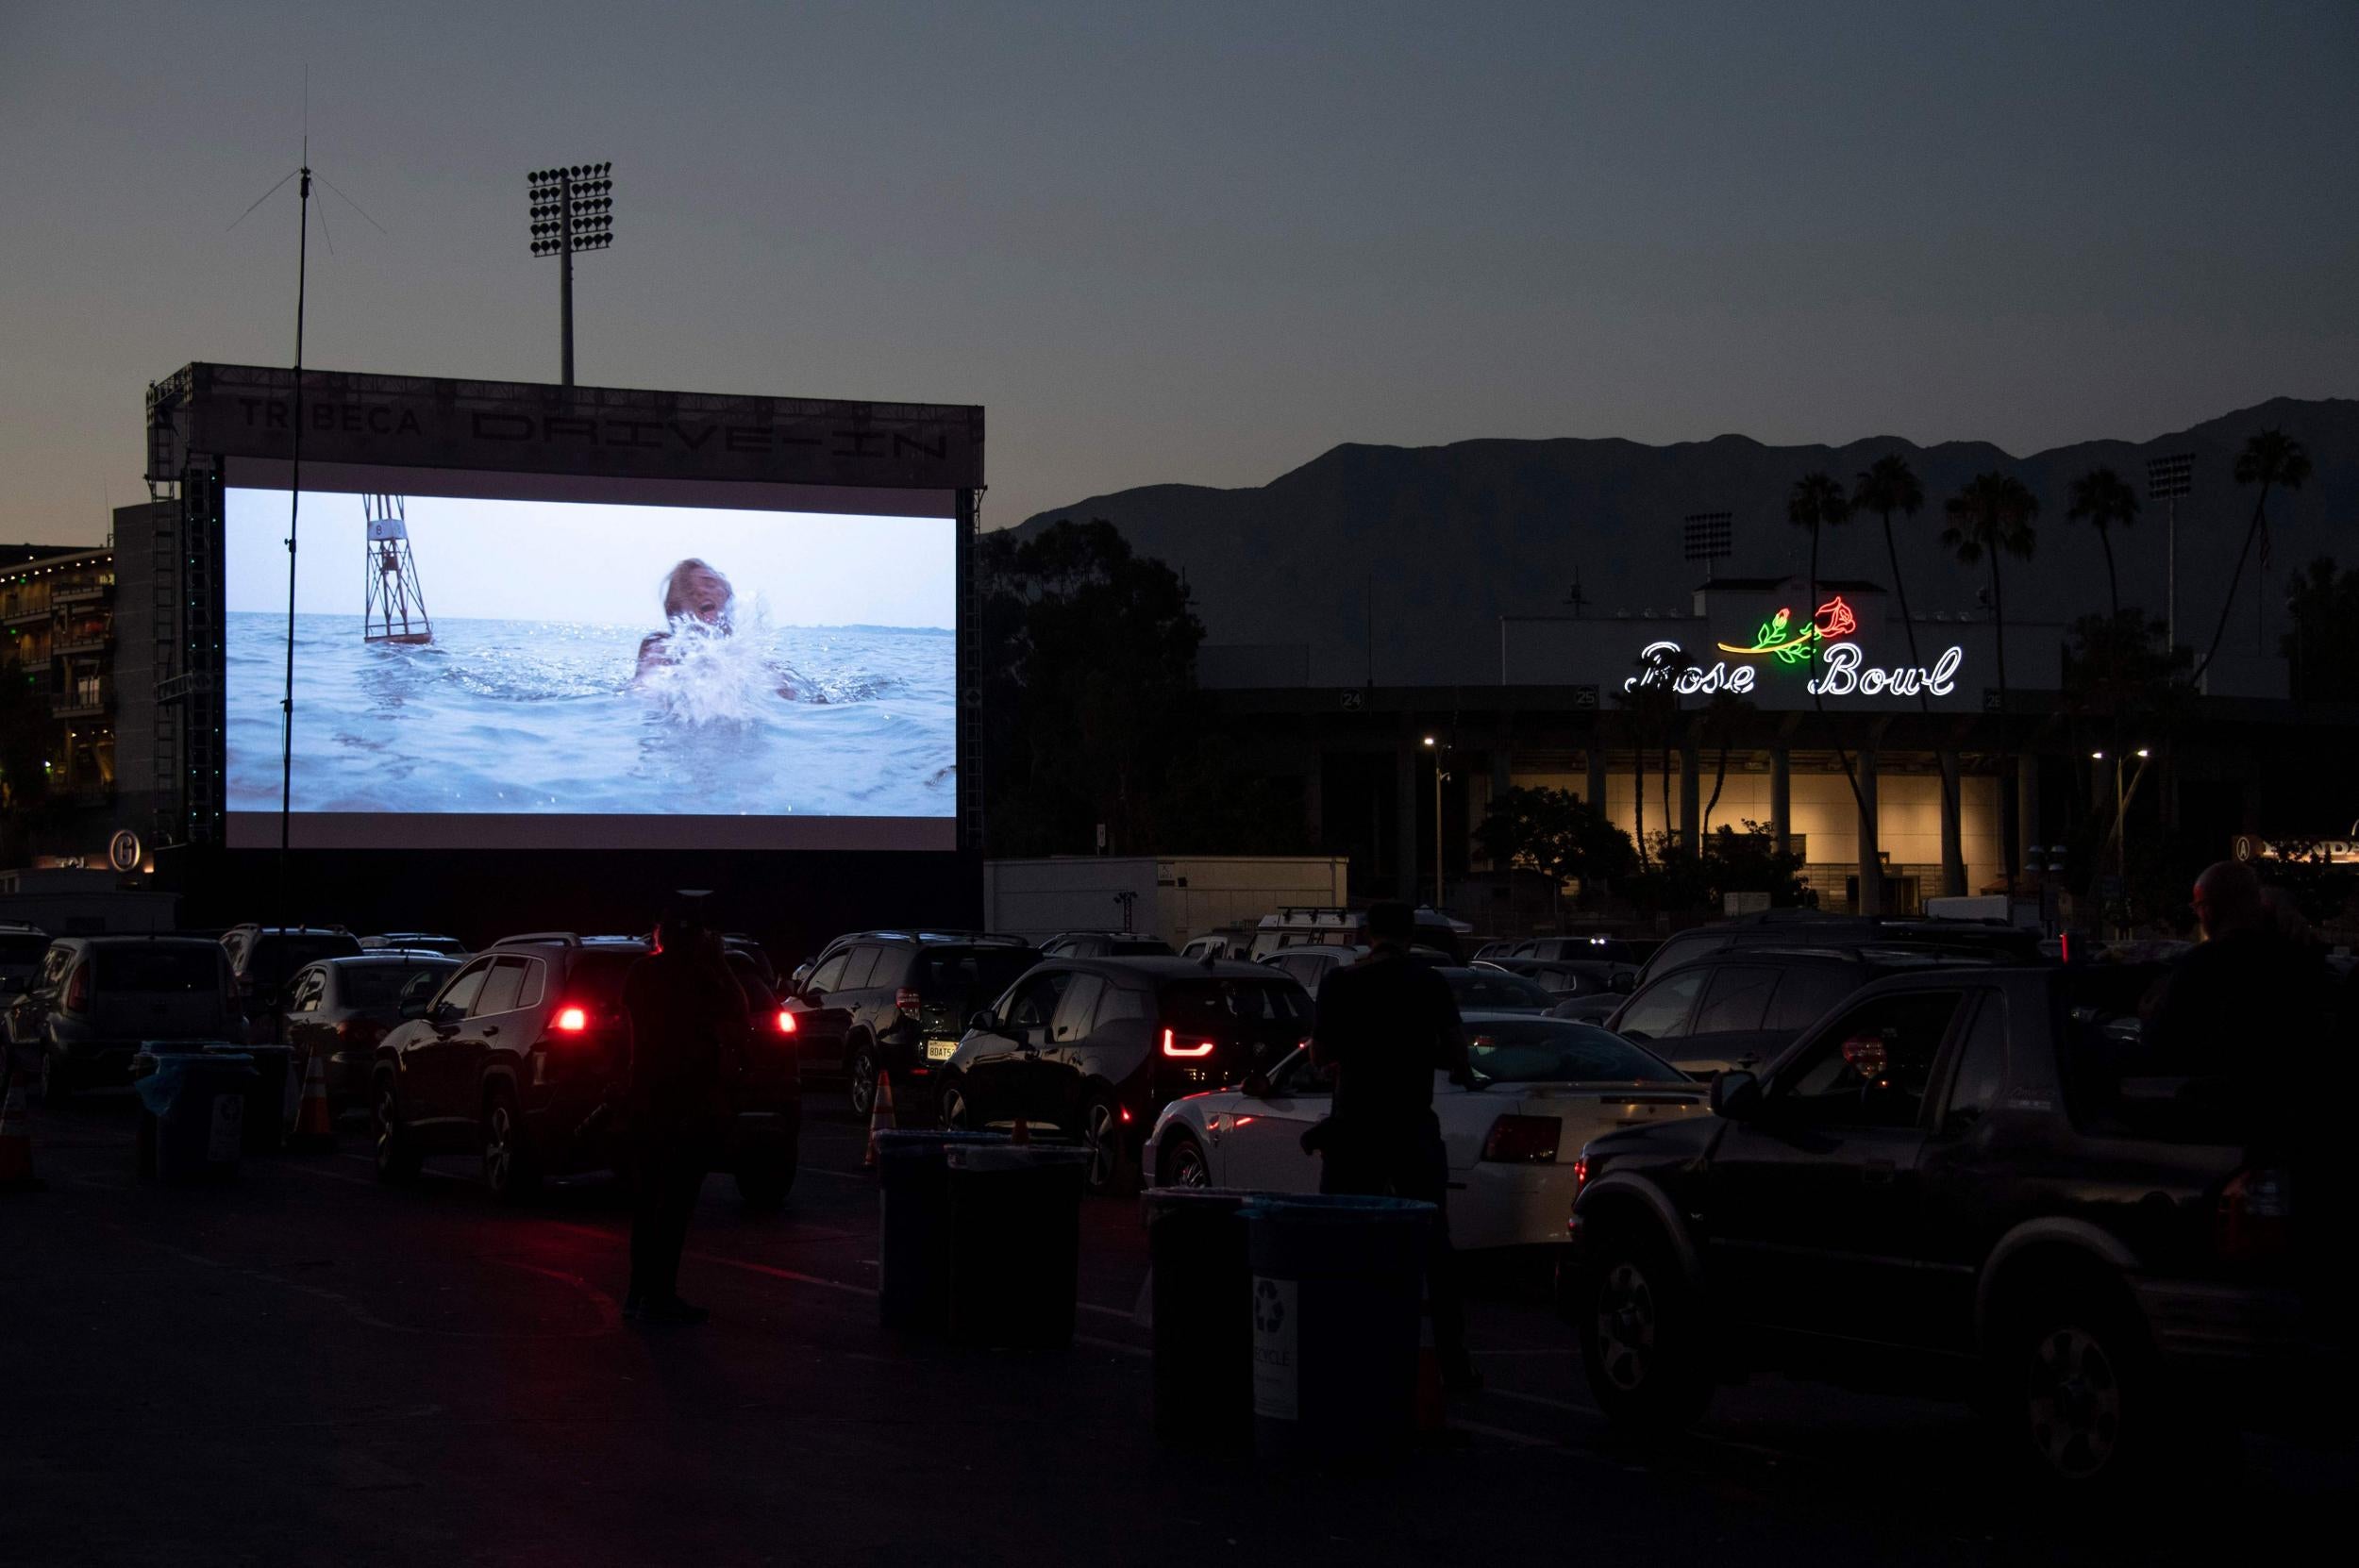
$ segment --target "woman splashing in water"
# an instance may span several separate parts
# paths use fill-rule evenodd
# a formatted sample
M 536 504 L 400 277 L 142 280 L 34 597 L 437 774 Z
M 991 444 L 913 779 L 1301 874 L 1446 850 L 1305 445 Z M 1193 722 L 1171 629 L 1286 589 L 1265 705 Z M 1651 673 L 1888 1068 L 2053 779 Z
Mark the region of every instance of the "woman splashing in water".
M 796 694 L 790 674 L 771 664 L 750 642 L 735 639 L 736 594 L 728 577 L 708 563 L 693 557 L 677 563 L 661 585 L 666 629 L 646 635 L 640 644 L 632 686 L 660 695 L 677 716 L 695 720 L 754 718 L 753 700 L 773 695 L 793 700 Z

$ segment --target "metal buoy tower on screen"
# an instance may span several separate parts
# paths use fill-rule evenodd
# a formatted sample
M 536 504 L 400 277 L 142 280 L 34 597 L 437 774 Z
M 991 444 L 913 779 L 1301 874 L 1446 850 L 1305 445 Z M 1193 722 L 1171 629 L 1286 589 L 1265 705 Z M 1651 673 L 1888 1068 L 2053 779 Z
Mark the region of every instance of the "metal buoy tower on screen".
M 366 531 L 364 583 L 364 641 L 422 645 L 432 642 L 432 634 L 407 531 L 404 496 L 373 494 L 363 496 Z

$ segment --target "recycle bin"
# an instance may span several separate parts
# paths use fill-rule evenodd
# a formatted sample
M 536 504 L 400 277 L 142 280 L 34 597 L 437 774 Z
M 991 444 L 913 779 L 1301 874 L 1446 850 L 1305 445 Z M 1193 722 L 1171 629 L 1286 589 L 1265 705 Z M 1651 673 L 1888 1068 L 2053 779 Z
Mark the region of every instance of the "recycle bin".
M 1153 1350 L 1153 1420 L 1158 1437 L 1208 1452 L 1244 1452 L 1252 1443 L 1253 1388 L 1250 1306 L 1252 1286 L 1246 1206 L 1265 1193 L 1228 1189 L 1157 1188 L 1142 1193 L 1141 1205 L 1148 1239 Z
M 889 1329 L 940 1333 L 947 1324 L 949 1263 L 948 1188 L 945 1149 L 959 1144 L 1005 1144 L 1006 1133 L 940 1129 L 892 1129 L 878 1133 L 880 1187 L 879 1320 Z
M 1364 1466 L 1399 1459 L 1414 1441 L 1424 1263 L 1436 1209 L 1429 1203 L 1380 1197 L 1293 1195 L 1258 1198 L 1245 1208 L 1251 1275 L 1252 1400 L 1257 1458 L 1274 1468 Z
M 1079 1204 L 1091 1154 L 1081 1147 L 954 1144 L 945 1151 L 949 1205 L 949 1330 L 952 1337 L 968 1343 L 1004 1348 L 1051 1349 L 1071 1343 L 1078 1285 Z
M 142 1050 L 133 1058 L 133 1086 L 142 1106 L 137 1156 L 140 1174 L 171 1183 L 226 1179 L 235 1176 L 244 1141 L 247 1103 L 259 1076 L 246 1053 L 226 1049 L 182 1050 Z

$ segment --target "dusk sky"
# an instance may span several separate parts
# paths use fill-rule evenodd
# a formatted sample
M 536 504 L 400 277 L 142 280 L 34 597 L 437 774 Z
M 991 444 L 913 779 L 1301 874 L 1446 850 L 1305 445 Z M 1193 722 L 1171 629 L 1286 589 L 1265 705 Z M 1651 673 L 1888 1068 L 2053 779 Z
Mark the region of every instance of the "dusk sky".
M 577 272 L 579 379 L 613 385 L 987 405 L 990 524 L 1142 482 L 1257 485 L 1344 441 L 1427 444 L 1481 436 L 1619 436 L 1655 443 L 1738 431 L 1768 442 L 1988 439 L 2016 453 L 2093 436 L 2149 437 L 2267 397 L 2359 394 L 2359 5 L 1533 4 L 837 5 L 52 5 L 6 0 L 0 32 L 0 539 L 99 539 L 106 504 L 141 499 L 142 388 L 191 359 L 282 364 L 293 348 L 294 187 L 229 225 L 298 160 L 308 65 L 311 158 L 319 173 L 307 360 L 319 368 L 556 380 L 556 264 L 527 255 L 525 173 L 550 162 L 612 160 L 616 243 Z

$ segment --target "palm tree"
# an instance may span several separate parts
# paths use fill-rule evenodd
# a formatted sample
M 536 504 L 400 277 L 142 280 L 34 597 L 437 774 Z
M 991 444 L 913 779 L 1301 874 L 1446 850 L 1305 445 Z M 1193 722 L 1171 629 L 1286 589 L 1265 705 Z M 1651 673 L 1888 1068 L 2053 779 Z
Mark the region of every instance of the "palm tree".
M 1723 791 L 1728 765 L 1736 733 L 1746 717 L 1753 711 L 1753 705 L 1744 697 L 1724 690 L 1713 695 L 1703 712 L 1704 728 L 1717 736 L 1717 754 L 1713 789 L 1701 811 L 1699 842 L 1710 838 L 1712 816 Z
M 2033 553 L 2034 536 L 2032 525 L 2040 510 L 2036 497 L 2016 478 L 1993 470 L 1969 480 L 1945 506 L 1949 524 L 1940 537 L 1961 564 L 1972 566 L 1988 558 L 1998 652 L 1997 659 L 2000 713 L 2007 711 L 2008 691 L 2004 652 L 2003 590 L 1999 561 L 2002 553 L 2028 560 Z
M 1804 613 L 1815 618 L 1817 609 L 1819 550 L 1822 529 L 1843 524 L 1849 516 L 1849 503 L 1838 482 L 1822 471 L 1809 474 L 1795 482 L 1788 495 L 1787 513 L 1790 524 L 1810 530 L 1809 601 Z M 1810 652 L 1814 663 L 1819 654 L 1815 642 Z
M 2110 528 L 2116 525 L 2127 526 L 2136 520 L 2140 502 L 2135 490 L 2112 468 L 2100 466 L 2076 479 L 2070 487 L 2067 519 L 2087 523 L 2098 534 L 2106 562 L 2111 613 L 2117 619 L 2120 613 L 2115 560 L 2110 546 Z
M 1857 476 L 1850 505 L 1855 511 L 1871 511 L 1880 516 L 1889 569 L 1910 654 L 1911 667 L 1922 667 L 1891 522 L 1894 512 L 1912 518 L 1920 510 L 1924 501 L 1923 486 L 1905 458 L 1895 452 L 1878 459 Z M 1945 809 L 1954 817 L 1959 810 L 1955 783 L 1946 770 L 1942 776 Z M 1930 696 L 1921 687 L 1917 693 L 1921 711 L 1930 711 Z M 1953 893 L 1964 892 L 1963 884 L 1952 886 L 1945 881 L 1945 891 Z
M 2200 680 L 2217 653 L 2225 631 L 2245 565 L 2255 540 L 2266 532 L 2266 504 L 2271 489 L 2299 490 L 2311 475 L 2311 459 L 2300 442 L 2272 428 L 2250 437 L 2234 463 L 2234 477 L 2239 484 L 2256 484 L 2260 487 L 2254 509 L 2223 605 L 2213 640 L 2193 678 Z
M 1970 566 L 1989 559 L 1999 687 L 2000 732 L 2003 745 L 2008 692 L 2004 649 L 2003 589 L 1999 567 L 2000 555 L 2010 554 L 2026 560 L 2033 555 L 2034 536 L 2032 525 L 2039 510 L 2037 499 L 2017 478 L 1992 470 L 1970 480 L 1945 505 L 1949 523 L 1940 537 L 1961 564 Z M 2015 842 L 2002 832 L 2007 885 L 2012 895 L 2016 867 Z

